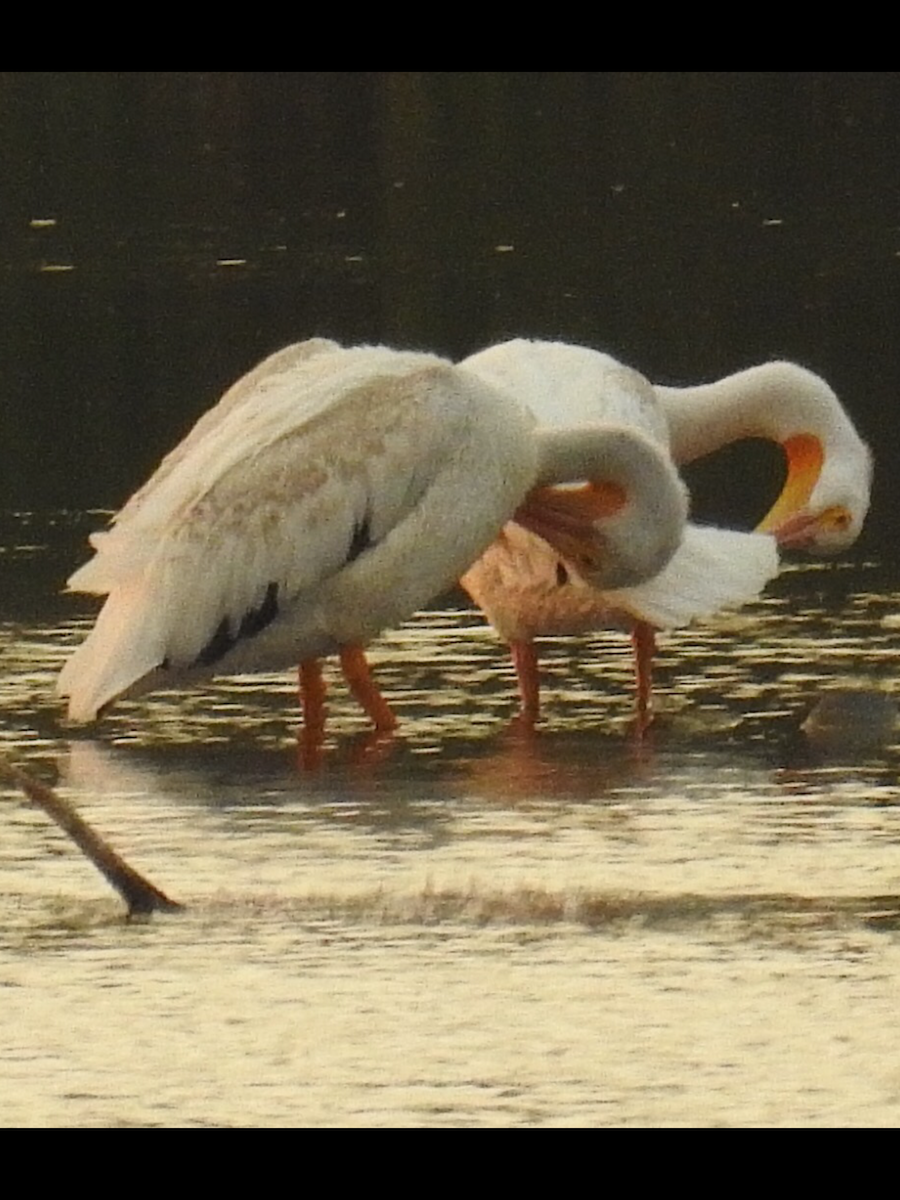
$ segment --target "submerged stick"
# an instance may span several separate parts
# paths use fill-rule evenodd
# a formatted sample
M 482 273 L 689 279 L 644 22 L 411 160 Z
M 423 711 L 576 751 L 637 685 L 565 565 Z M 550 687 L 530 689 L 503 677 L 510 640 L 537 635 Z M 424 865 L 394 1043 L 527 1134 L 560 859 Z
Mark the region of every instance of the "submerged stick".
M 39 782 L 0 756 L 0 775 L 16 785 L 53 820 L 58 824 L 122 897 L 128 907 L 128 916 L 149 914 L 155 911 L 172 912 L 182 910 L 184 906 L 172 900 L 128 864 L 77 812 L 74 807 L 46 785 Z

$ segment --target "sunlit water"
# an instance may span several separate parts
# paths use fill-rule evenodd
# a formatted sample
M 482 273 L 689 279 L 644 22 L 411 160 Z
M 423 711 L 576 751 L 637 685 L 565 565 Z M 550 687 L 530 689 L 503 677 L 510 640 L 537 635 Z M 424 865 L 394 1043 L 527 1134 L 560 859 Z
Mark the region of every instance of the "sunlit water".
M 403 724 L 395 739 L 374 739 L 335 678 L 328 741 L 315 770 L 298 755 L 295 686 L 290 675 L 225 679 L 200 692 L 154 696 L 116 709 L 94 732 L 67 729 L 52 691 L 55 671 L 89 624 L 85 609 L 18 600 L 0 627 L 0 749 L 59 790 L 136 866 L 187 907 L 185 914 L 127 923 L 121 902 L 54 825 L 9 787 L 5 789 L 0 861 L 0 1125 L 88 1125 L 895 1124 L 900 1122 L 900 1040 L 894 1015 L 900 967 L 900 836 L 895 735 L 873 748 L 806 744 L 797 728 L 824 686 L 853 683 L 895 691 L 899 594 L 879 567 L 790 568 L 761 603 L 707 626 L 663 636 L 657 671 L 658 724 L 642 746 L 629 733 L 631 668 L 627 639 L 614 632 L 545 645 L 546 716 L 533 739 L 511 727 L 515 689 L 504 651 L 473 611 L 437 607 L 379 641 L 373 661 Z

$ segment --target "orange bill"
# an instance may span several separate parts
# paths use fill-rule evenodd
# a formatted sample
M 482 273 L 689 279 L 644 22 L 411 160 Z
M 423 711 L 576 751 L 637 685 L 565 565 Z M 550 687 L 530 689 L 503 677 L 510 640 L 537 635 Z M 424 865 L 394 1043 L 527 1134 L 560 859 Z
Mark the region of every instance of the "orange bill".
M 773 506 L 756 528 L 757 532 L 771 533 L 783 544 L 779 531 L 785 529 L 791 530 L 801 516 L 805 523 L 812 519 L 804 512 L 820 474 L 824 460 L 824 451 L 820 441 L 816 436 L 801 434 L 788 439 L 782 444 L 787 458 L 788 472 L 784 487 Z
M 796 513 L 786 518 L 770 530 L 781 547 L 789 549 L 800 549 L 811 546 L 824 534 L 833 533 L 845 533 L 852 520 L 850 512 L 842 505 L 834 505 L 817 514 L 806 511 Z

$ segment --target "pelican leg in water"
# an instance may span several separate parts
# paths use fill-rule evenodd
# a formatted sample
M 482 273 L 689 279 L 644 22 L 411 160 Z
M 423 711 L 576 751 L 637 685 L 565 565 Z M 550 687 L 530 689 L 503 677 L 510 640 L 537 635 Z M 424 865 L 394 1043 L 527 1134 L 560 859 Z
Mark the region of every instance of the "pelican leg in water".
M 633 581 L 664 565 L 679 546 L 686 514 L 685 492 L 669 459 L 644 432 L 609 420 L 571 429 L 540 427 L 527 404 L 512 393 L 436 356 L 370 346 L 347 348 L 316 338 L 271 355 L 228 390 L 115 516 L 111 529 L 90 537 L 96 555 L 69 578 L 69 589 L 106 596 L 94 628 L 65 664 L 57 684 L 73 721 L 89 722 L 116 699 L 162 688 L 182 688 L 217 675 L 300 667 L 300 690 L 308 728 L 320 736 L 325 723 L 325 699 L 319 659 L 337 653 L 350 689 L 378 728 L 392 728 L 396 720 L 371 677 L 363 650 L 382 630 L 398 624 L 456 581 L 513 518 L 542 530 L 542 544 L 573 560 L 584 579 Z M 620 511 L 610 527 L 608 507 L 634 478 L 660 508 L 661 519 L 647 529 Z
M 540 681 L 537 649 L 534 640 L 523 639 L 510 642 L 511 655 L 518 683 L 520 699 L 519 721 L 527 727 L 533 727 L 540 715 Z M 656 648 L 655 633 L 652 626 L 643 622 L 636 622 L 631 633 L 634 650 L 636 701 L 636 729 L 639 734 L 645 732 L 651 720 L 652 676 L 652 663 Z
M 378 731 L 387 732 L 397 728 L 397 718 L 375 682 L 363 648 L 359 646 L 343 646 L 338 653 L 343 674 L 351 693 Z M 311 733 L 321 734 L 325 727 L 327 690 L 323 676 L 321 660 L 311 659 L 299 664 L 299 691 L 305 729 Z
M 540 716 L 540 686 L 538 656 L 535 642 L 530 639 L 515 639 L 510 642 L 510 651 L 519 687 L 520 701 L 520 718 L 527 725 L 533 725 Z
M 652 665 L 656 650 L 656 638 L 653 626 L 645 622 L 639 621 L 634 624 L 631 634 L 634 653 L 636 693 L 636 716 L 638 733 L 644 733 L 652 719 Z
M 462 575 L 461 584 L 512 648 L 522 703 L 521 720 L 534 722 L 539 714 L 538 661 L 533 639 L 542 635 L 583 633 L 612 626 L 631 630 L 635 649 L 637 730 L 642 731 L 650 721 L 653 630 L 678 626 L 754 599 L 779 568 L 775 536 L 702 527 L 687 521 L 675 550 L 662 562 L 651 554 L 651 537 L 672 518 L 674 496 L 655 489 L 654 483 L 633 471 L 608 482 L 602 491 L 558 486 L 546 500 L 545 511 L 556 512 L 556 526 L 518 513 L 481 557 Z M 608 356 L 581 346 L 517 339 L 474 354 L 460 365 L 527 404 L 541 428 L 587 428 L 601 420 L 639 431 L 656 444 L 675 472 L 665 411 L 650 381 Z M 589 502 L 594 504 L 594 521 L 609 541 L 606 569 L 587 579 L 563 536 L 566 514 Z M 622 546 L 628 546 L 630 571 L 622 571 Z

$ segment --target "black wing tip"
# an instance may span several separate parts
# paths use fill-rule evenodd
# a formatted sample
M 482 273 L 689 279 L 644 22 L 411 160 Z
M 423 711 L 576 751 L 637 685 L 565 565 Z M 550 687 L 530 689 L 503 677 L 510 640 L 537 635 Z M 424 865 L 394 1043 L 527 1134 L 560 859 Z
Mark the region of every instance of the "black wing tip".
M 255 636 L 273 622 L 279 613 L 278 595 L 279 583 L 272 581 L 267 584 L 264 598 L 258 607 L 248 609 L 242 616 L 236 633 L 232 634 L 232 622 L 229 616 L 223 617 L 212 636 L 199 653 L 191 665 L 196 666 L 211 666 L 224 657 L 240 640 Z

